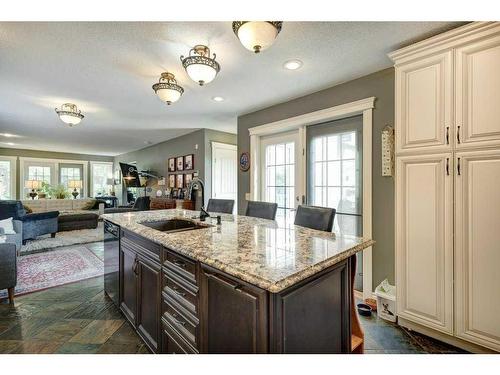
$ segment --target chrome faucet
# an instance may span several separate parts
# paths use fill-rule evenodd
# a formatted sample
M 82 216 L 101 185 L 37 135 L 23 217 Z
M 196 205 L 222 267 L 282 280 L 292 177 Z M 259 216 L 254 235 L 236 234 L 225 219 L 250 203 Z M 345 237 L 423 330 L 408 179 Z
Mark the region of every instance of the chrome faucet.
M 209 213 L 208 213 L 204 207 L 204 184 L 202 180 L 198 177 L 194 177 L 193 179 L 188 186 L 187 195 L 190 199 L 191 199 L 194 186 L 198 186 L 201 190 L 202 194 L 202 203 L 200 213 L 200 220 L 203 221 L 208 217 L 210 217 Z

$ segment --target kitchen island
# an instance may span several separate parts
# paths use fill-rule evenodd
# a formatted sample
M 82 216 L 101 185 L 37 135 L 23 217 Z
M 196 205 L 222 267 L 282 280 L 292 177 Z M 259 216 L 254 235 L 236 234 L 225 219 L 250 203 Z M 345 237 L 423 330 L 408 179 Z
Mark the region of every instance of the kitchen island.
M 218 226 L 215 217 L 200 222 L 198 212 L 185 210 L 161 210 L 102 215 L 104 220 L 119 227 L 119 305 L 122 312 L 151 350 L 156 353 L 340 353 L 363 352 L 363 335 L 355 312 L 352 287 L 355 271 L 356 253 L 373 244 L 373 240 L 318 231 L 296 226 L 280 227 L 275 221 L 234 215 L 221 215 L 222 223 Z

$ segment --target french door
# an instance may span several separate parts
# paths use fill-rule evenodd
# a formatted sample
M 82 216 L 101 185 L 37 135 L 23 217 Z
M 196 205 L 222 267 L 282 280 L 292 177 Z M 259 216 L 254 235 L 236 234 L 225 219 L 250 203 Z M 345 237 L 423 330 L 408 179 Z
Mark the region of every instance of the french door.
M 303 202 L 304 197 L 300 158 L 302 154 L 302 149 L 298 130 L 293 132 L 283 133 L 262 138 L 261 143 L 261 191 L 261 200 L 278 204 L 276 219 L 280 225 L 286 225 L 293 224 L 297 206 Z
M 333 232 L 357 236 L 363 236 L 362 224 L 363 220 L 362 214 L 363 210 L 362 193 L 363 189 L 362 178 L 362 167 L 363 163 L 362 152 L 362 137 L 363 121 L 362 116 L 356 116 L 307 127 L 307 160 L 306 164 L 307 180 L 307 205 L 335 208 L 336 212 Z M 360 251 L 358 258 L 354 289 L 362 290 L 362 274 L 363 263 L 362 254 Z
M 237 149 L 236 145 L 226 144 L 216 142 L 212 142 L 212 197 L 219 199 L 233 199 L 237 204 Z M 237 212 L 237 208 L 235 203 L 234 212 Z

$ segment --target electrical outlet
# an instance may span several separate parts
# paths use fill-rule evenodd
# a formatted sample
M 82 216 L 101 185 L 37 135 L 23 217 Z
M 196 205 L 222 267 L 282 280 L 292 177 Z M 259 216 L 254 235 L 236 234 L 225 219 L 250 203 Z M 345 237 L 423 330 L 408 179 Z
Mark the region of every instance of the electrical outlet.
M 250 200 L 250 193 L 245 193 L 245 198 L 247 201 Z

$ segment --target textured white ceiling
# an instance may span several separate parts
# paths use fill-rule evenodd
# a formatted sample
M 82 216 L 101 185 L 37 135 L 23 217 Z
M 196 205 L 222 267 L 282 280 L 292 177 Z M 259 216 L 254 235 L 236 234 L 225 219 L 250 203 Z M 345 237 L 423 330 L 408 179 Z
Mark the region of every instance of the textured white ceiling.
M 115 155 L 144 147 L 150 142 L 157 143 L 203 127 L 235 133 L 237 116 L 335 85 L 391 66 L 387 53 L 409 43 L 460 25 L 448 22 L 286 22 L 274 45 L 257 56 L 243 48 L 232 32 L 230 22 L 178 22 L 152 23 L 134 22 L 44 23 L 30 22 L 26 23 L 0 23 L 0 133 L 14 133 L 22 137 L 6 139 L 0 135 L 0 147 L 17 147 L 55 151 Z M 211 84 L 200 87 L 190 80 L 181 66 L 179 56 L 185 55 L 194 44 L 207 44 L 216 55 L 222 70 Z M 150 88 L 164 70 L 172 71 L 186 91 L 180 101 L 170 106 L 163 104 Z M 80 125 L 70 129 L 59 120 L 53 109 L 65 102 L 75 102 L 86 116 Z M 283 62 L 296 57 L 305 63 L 299 71 L 283 70 Z M 223 96 L 226 100 L 220 104 L 210 99 L 214 96 Z

